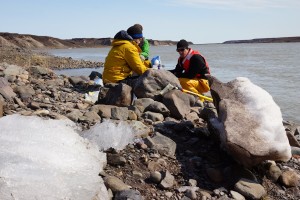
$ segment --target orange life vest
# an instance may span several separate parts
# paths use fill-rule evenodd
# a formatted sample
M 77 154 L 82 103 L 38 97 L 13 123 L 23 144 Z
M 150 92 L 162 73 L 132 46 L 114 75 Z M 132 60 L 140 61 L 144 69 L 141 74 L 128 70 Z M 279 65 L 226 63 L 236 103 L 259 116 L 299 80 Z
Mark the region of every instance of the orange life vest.
M 180 62 L 180 58 L 179 56 L 178 62 L 184 69 L 187 72 L 189 70 L 190 64 L 190 60 L 192 56 L 197 54 L 201 56 L 203 58 L 209 74 L 210 72 L 210 70 L 207 61 L 206 63 L 206 59 L 200 54 L 201 53 L 190 48 L 188 53 L 186 57 L 181 61 Z M 197 73 L 197 78 L 200 78 L 204 75 L 198 74 Z

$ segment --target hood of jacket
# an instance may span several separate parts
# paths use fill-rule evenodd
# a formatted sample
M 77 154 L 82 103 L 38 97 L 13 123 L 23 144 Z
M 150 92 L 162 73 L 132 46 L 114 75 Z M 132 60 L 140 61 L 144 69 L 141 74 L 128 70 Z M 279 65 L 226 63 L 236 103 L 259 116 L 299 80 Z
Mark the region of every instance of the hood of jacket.
M 114 37 L 114 39 L 125 40 L 130 40 L 130 41 L 134 39 L 125 31 L 123 30 L 119 31 Z
M 132 43 L 132 39 L 133 40 L 131 36 L 129 35 L 128 34 L 126 31 L 122 30 L 123 31 L 119 31 L 114 37 L 114 40 L 112 42 L 112 46 L 117 46 L 125 44 Z

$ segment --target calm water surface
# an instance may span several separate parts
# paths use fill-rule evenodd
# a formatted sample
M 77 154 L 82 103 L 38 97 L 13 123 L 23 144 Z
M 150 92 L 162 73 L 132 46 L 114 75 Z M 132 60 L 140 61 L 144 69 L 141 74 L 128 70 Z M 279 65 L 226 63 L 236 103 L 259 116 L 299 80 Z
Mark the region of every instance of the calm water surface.
M 273 44 L 219 44 L 191 45 L 193 49 L 200 51 L 209 63 L 212 75 L 224 82 L 228 82 L 238 77 L 247 77 L 255 84 L 261 87 L 270 93 L 275 101 L 280 106 L 284 119 L 300 123 L 300 93 L 298 87 L 300 84 L 300 43 L 275 43 Z M 104 61 L 110 47 L 103 48 L 73 49 L 61 49 L 47 51 L 55 56 L 71 57 L 77 59 L 81 59 L 95 61 Z M 173 69 L 177 62 L 178 54 L 175 50 L 176 46 L 150 46 L 150 58 L 160 54 L 162 62 L 166 69 Z M 71 70 L 62 70 L 56 73 L 70 75 L 89 75 L 91 71 L 95 69 L 73 69 Z M 97 69 L 99 72 L 103 69 Z

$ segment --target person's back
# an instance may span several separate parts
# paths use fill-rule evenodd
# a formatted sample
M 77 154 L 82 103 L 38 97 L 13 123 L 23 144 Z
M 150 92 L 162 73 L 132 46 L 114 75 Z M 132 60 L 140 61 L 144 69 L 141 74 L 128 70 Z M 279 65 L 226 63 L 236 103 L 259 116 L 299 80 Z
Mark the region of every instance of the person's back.
M 105 60 L 104 66 L 103 77 L 103 83 L 116 83 L 121 81 L 131 76 L 134 71 L 139 75 L 143 74 L 148 68 L 146 66 L 142 61 L 139 56 L 138 50 L 132 42 L 132 37 L 125 31 L 121 31 L 116 34 L 112 43 L 112 47 Z

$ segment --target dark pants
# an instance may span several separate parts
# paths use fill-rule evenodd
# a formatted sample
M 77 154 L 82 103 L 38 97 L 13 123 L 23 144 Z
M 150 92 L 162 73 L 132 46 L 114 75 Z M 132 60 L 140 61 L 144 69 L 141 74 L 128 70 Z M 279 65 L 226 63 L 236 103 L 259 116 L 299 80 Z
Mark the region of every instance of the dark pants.
M 118 82 L 119 83 L 123 83 L 129 85 L 133 90 L 139 76 L 131 76 L 129 77 L 128 77 Z

